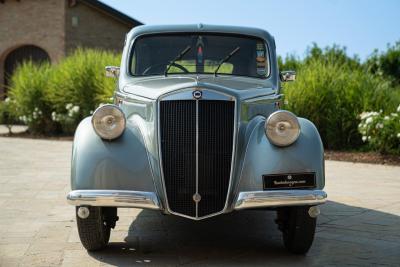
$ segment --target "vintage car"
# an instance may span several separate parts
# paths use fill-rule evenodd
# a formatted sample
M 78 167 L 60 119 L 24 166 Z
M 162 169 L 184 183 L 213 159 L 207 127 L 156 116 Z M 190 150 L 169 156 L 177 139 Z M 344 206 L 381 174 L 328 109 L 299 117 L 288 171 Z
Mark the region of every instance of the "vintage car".
M 109 241 L 110 229 L 114 227 L 118 219 L 117 208 L 131 207 L 156 210 L 164 214 L 180 216 L 197 221 L 232 212 L 248 209 L 276 210 L 278 227 L 282 232 L 285 247 L 291 252 L 303 254 L 308 251 L 313 241 L 319 209 L 318 205 L 325 202 L 327 196 L 324 190 L 324 159 L 323 146 L 317 129 L 309 120 L 297 117 L 291 112 L 280 109 L 282 103 L 281 82 L 295 80 L 295 72 L 279 72 L 274 38 L 267 31 L 253 28 L 205 25 L 204 24 L 177 26 L 138 26 L 127 34 L 120 67 L 106 67 L 106 74 L 117 78 L 113 104 L 107 104 L 98 108 L 91 117 L 85 118 L 77 128 L 73 142 L 71 183 L 72 191 L 67 195 L 68 202 L 76 207 L 78 231 L 83 246 L 89 251 L 103 249 Z

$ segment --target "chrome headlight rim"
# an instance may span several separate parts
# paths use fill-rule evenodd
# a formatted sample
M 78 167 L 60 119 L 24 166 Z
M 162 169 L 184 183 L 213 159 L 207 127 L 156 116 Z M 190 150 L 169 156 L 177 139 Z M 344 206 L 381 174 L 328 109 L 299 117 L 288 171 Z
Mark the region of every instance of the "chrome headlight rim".
M 120 107 L 113 104 L 106 104 L 97 108 L 94 112 L 91 119 L 92 126 L 96 134 L 101 138 L 105 140 L 109 140 L 110 141 L 118 138 L 122 135 L 125 130 L 126 126 L 126 119 L 125 115 L 123 111 Z M 122 125 L 121 130 L 118 131 L 112 135 L 107 135 L 100 131 L 99 130 L 96 125 L 96 115 L 98 114 L 105 109 L 110 109 L 110 108 L 116 110 L 121 119 Z
M 301 133 L 301 129 L 299 121 L 296 115 L 289 111 L 285 110 L 278 110 L 269 115 L 269 116 L 265 122 L 264 128 L 265 134 L 269 141 L 274 145 L 280 147 L 284 147 L 289 146 L 296 142 Z M 287 116 L 288 119 L 293 123 L 294 123 L 293 128 L 297 130 L 295 134 L 291 136 L 291 138 L 286 141 L 282 142 L 283 141 L 278 141 L 273 137 L 269 127 L 274 119 L 277 117 L 275 116 Z

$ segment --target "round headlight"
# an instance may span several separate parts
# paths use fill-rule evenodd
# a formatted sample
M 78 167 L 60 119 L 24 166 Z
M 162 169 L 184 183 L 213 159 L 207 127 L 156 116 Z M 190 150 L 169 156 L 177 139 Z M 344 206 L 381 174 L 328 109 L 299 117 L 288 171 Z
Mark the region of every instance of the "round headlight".
M 108 104 L 100 107 L 95 111 L 92 117 L 92 124 L 95 131 L 101 138 L 109 140 L 115 139 L 121 135 L 125 129 L 126 121 L 125 116 L 122 110 L 118 107 L 114 105 Z
M 267 136 L 271 143 L 278 146 L 286 146 L 290 145 L 296 141 L 299 136 L 300 132 L 300 125 L 296 116 L 292 113 L 287 111 L 280 110 L 271 114 L 266 121 L 265 126 L 265 132 Z

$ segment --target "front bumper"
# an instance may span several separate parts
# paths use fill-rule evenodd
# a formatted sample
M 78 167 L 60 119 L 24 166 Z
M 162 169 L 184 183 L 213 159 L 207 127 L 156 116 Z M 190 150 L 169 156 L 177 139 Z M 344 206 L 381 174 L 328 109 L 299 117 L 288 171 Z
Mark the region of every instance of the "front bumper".
M 161 206 L 158 198 L 155 193 L 151 192 L 134 191 L 114 190 L 76 190 L 70 192 L 67 197 L 68 203 L 75 206 L 86 206 L 119 207 L 127 207 L 149 209 L 160 210 Z
M 234 209 L 237 210 L 253 208 L 273 207 L 290 206 L 313 205 L 317 205 L 322 204 L 326 202 L 327 195 L 324 191 L 320 190 L 278 190 L 274 191 L 260 191 L 240 192 L 235 203 Z
M 67 197 L 68 203 L 75 206 L 126 207 L 159 210 L 162 209 L 160 202 L 156 194 L 152 192 L 113 190 L 76 190 L 70 192 Z M 327 194 L 321 190 L 278 190 L 274 191 L 260 191 L 240 192 L 235 202 L 234 209 L 238 210 L 256 208 L 273 207 L 290 206 L 313 205 L 318 205 L 326 202 Z

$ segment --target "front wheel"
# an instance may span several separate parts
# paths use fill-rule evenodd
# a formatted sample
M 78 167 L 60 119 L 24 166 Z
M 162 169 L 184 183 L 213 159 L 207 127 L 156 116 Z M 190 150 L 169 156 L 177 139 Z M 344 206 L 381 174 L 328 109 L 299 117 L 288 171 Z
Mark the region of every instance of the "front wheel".
M 313 242 L 316 226 L 316 218 L 311 217 L 308 212 L 310 207 L 308 206 L 300 206 L 298 207 L 287 207 L 278 209 L 277 214 L 278 216 L 277 221 L 279 228 L 282 232 L 284 244 L 287 250 L 293 253 L 298 254 L 306 254 L 310 248 Z
M 101 250 L 101 249 L 105 248 L 108 243 L 110 236 L 111 228 L 115 228 L 115 223 L 118 219 L 117 214 L 117 208 L 91 207 L 87 207 L 89 211 L 89 216 L 86 218 L 80 218 L 77 214 L 77 224 L 79 236 L 82 244 L 86 250 L 91 251 Z M 76 207 L 76 213 L 78 214 L 79 207 Z

